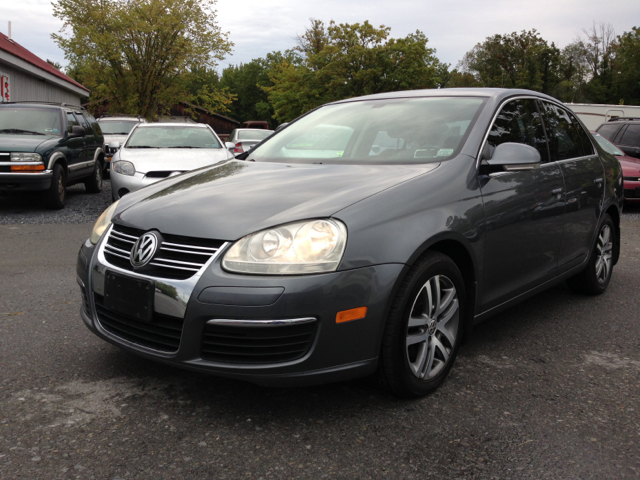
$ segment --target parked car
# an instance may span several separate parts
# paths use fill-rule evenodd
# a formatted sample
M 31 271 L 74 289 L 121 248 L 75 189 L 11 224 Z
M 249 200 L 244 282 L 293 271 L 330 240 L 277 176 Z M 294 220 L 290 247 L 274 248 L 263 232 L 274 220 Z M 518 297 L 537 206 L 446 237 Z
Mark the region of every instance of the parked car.
M 248 128 L 243 129 L 239 128 L 240 129 L 234 129 L 229 136 L 226 141 L 227 144 L 234 144 L 228 146 L 230 152 L 237 154 L 249 151 L 254 146 L 258 143 L 267 138 L 275 131 L 271 130 Z
M 104 136 L 104 145 L 103 149 L 105 153 L 105 170 L 109 169 L 112 158 L 115 153 L 108 145 L 113 142 L 118 142 L 122 145 L 130 132 L 138 123 L 147 123 L 144 117 L 136 115 L 127 115 L 121 114 L 119 115 L 104 115 L 99 118 L 98 122 Z
M 226 160 L 232 156 L 223 145 L 213 130 L 206 124 L 175 123 L 141 123 L 136 125 L 122 147 L 116 142 L 109 145 L 116 150 L 112 163 L 111 182 L 113 201 L 117 200 L 126 194 L 163 179 Z
M 596 132 L 592 132 L 594 137 L 600 146 L 607 152 L 617 157 L 621 166 L 623 174 L 623 193 L 624 201 L 630 203 L 640 203 L 640 159 L 628 156 L 619 148 L 615 145 Z
M 0 103 L 0 192 L 17 191 L 43 192 L 46 203 L 51 209 L 60 209 L 64 207 L 66 199 L 66 186 L 78 183 L 84 183 L 88 193 L 99 193 L 102 187 L 102 170 L 104 162 L 103 137 L 95 119 L 84 108 L 60 103 L 31 102 Z
M 246 121 L 241 124 L 240 128 L 264 129 L 268 130 L 269 129 L 269 125 L 267 121 Z
M 462 340 L 468 337 L 474 324 L 563 280 L 578 293 L 599 294 L 605 291 L 619 256 L 622 177 L 618 159 L 601 149 L 572 113 L 552 97 L 525 90 L 481 89 L 436 89 L 378 94 L 327 104 L 300 118 L 253 149 L 233 159 L 156 184 L 124 197 L 104 212 L 78 254 L 78 281 L 84 298 L 80 314 L 89 329 L 103 339 L 139 355 L 162 362 L 266 385 L 316 384 L 376 374 L 382 385 L 401 397 L 422 396 L 438 387 L 451 369 Z
M 640 159 L 640 118 L 630 117 L 615 117 L 599 126 L 595 131 L 619 147 L 626 155 Z

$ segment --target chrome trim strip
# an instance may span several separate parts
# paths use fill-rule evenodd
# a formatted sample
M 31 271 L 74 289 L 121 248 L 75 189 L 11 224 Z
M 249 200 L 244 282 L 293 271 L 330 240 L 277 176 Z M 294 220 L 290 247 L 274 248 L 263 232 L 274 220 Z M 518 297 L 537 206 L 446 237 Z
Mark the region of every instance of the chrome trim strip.
M 300 324 L 305 324 L 315 322 L 317 322 L 317 319 L 313 317 L 304 317 L 302 318 L 267 320 L 249 320 L 227 319 L 212 319 L 206 322 L 206 324 L 248 327 L 275 327 Z
M 212 247 L 204 247 L 188 245 L 171 243 L 169 242 L 164 242 L 161 244 L 166 245 L 182 248 L 190 248 L 204 250 L 208 250 L 214 252 L 218 250 L 218 248 Z
M 215 250 L 214 248 L 212 252 L 201 252 L 191 251 L 184 249 L 183 250 L 172 248 L 168 248 L 161 245 L 167 245 L 164 242 L 161 244 L 160 250 L 172 251 L 180 253 L 183 253 L 195 255 L 199 255 L 208 256 L 214 253 L 215 253 L 216 249 Z
M 53 171 L 49 170 L 43 171 L 36 171 L 32 172 L 26 171 L 2 172 L 0 172 L 0 177 L 5 178 L 14 178 L 18 175 L 27 175 L 30 177 L 36 177 L 40 176 L 47 177 L 51 177 Z
M 27 162 L 13 161 L 0 161 L 0 166 L 22 166 L 20 165 L 31 166 L 43 165 L 45 164 L 41 161 L 31 161 Z
M 79 170 L 79 169 L 88 167 L 95 164 L 95 160 L 90 160 L 92 161 L 88 161 L 75 164 L 69 166 L 68 169 L 71 171 Z
M 154 262 L 150 262 L 149 264 L 155 266 L 177 270 L 189 271 L 194 273 L 198 271 L 199 270 L 198 268 L 177 266 L 166 264 L 158 263 Z
M 120 232 L 115 230 L 113 230 L 110 234 L 116 237 L 120 236 L 124 238 L 120 239 L 123 241 L 127 241 L 133 243 L 135 243 L 139 237 L 138 237 Z
M 191 266 L 197 267 L 196 270 L 198 270 L 202 265 L 202 263 L 197 263 L 180 261 L 176 260 L 168 259 L 160 257 L 153 259 L 158 262 L 166 262 L 173 263 L 178 265 Z
M 123 254 L 128 259 L 130 255 L 130 251 L 128 252 L 125 250 L 123 250 L 108 244 L 106 244 L 104 248 L 110 251 L 108 253 L 116 255 L 119 253 Z
M 85 284 L 83 282 L 80 278 L 81 277 L 77 276 L 76 279 L 79 286 L 84 289 L 85 288 Z

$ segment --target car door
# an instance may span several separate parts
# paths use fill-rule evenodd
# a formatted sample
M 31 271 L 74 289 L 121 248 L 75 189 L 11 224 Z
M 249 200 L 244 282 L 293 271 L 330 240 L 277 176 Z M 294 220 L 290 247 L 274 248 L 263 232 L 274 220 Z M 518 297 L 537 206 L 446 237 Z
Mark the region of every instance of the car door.
M 67 148 L 67 159 L 69 180 L 73 180 L 83 175 L 83 174 L 86 169 L 86 150 L 84 137 L 77 137 L 73 138 L 67 138 L 66 144 Z M 72 111 L 68 111 L 66 114 L 68 126 L 67 129 L 67 135 L 70 134 L 73 126 L 82 126 Z
M 481 309 L 487 310 L 552 278 L 557 272 L 557 260 L 562 237 L 564 206 L 562 198 L 563 184 L 562 174 L 557 162 L 549 161 L 547 142 L 536 101 L 532 98 L 518 98 L 504 104 L 494 121 L 483 149 L 483 158 L 490 158 L 493 151 L 500 144 L 510 142 L 526 144 L 539 151 L 542 163 L 536 168 L 520 171 L 489 171 L 486 166 L 480 165 L 480 183 L 484 206 L 486 226 L 485 243 L 485 267 L 480 293 Z
M 87 161 L 96 160 L 96 150 L 102 147 L 102 142 L 92 127 L 92 119 L 89 115 L 84 113 L 80 114 L 76 113 L 80 120 L 83 127 L 85 128 L 86 134 L 84 138 L 85 142 L 86 157 Z M 92 169 L 93 165 L 89 167 Z
M 572 113 L 560 106 L 547 101 L 541 101 L 544 124 L 549 141 L 551 160 L 559 163 L 565 183 L 564 199 L 566 206 L 565 225 L 559 257 L 559 271 L 564 271 L 583 262 L 588 256 L 599 217 L 604 195 L 604 168 L 588 135 Z

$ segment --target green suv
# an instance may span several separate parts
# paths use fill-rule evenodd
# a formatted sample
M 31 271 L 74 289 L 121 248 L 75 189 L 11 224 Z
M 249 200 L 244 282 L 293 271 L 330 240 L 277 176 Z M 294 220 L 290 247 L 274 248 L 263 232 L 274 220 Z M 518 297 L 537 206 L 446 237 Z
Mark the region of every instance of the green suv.
M 53 209 L 63 209 L 66 198 L 66 186 L 78 183 L 84 183 L 88 193 L 99 193 L 102 188 L 102 175 L 104 163 L 103 135 L 94 117 L 81 107 L 43 102 L 18 102 L 0 104 L 0 193 L 11 191 L 42 191 L 47 205 Z

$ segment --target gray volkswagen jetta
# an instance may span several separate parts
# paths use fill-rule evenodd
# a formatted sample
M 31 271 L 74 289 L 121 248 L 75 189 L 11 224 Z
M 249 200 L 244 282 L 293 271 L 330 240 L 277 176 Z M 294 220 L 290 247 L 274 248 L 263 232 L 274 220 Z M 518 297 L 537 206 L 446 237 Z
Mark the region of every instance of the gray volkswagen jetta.
M 387 93 L 334 102 L 304 115 L 241 156 L 150 185 L 115 202 L 102 215 L 79 253 L 77 275 L 83 298 L 81 317 L 92 332 L 115 345 L 157 361 L 266 385 L 316 384 L 376 374 L 382 385 L 398 396 L 417 397 L 436 389 L 448 374 L 461 344 L 476 323 L 565 279 L 574 291 L 597 295 L 606 289 L 619 254 L 622 179 L 617 158 L 603 151 L 572 112 L 551 97 L 525 90 L 447 89 Z

